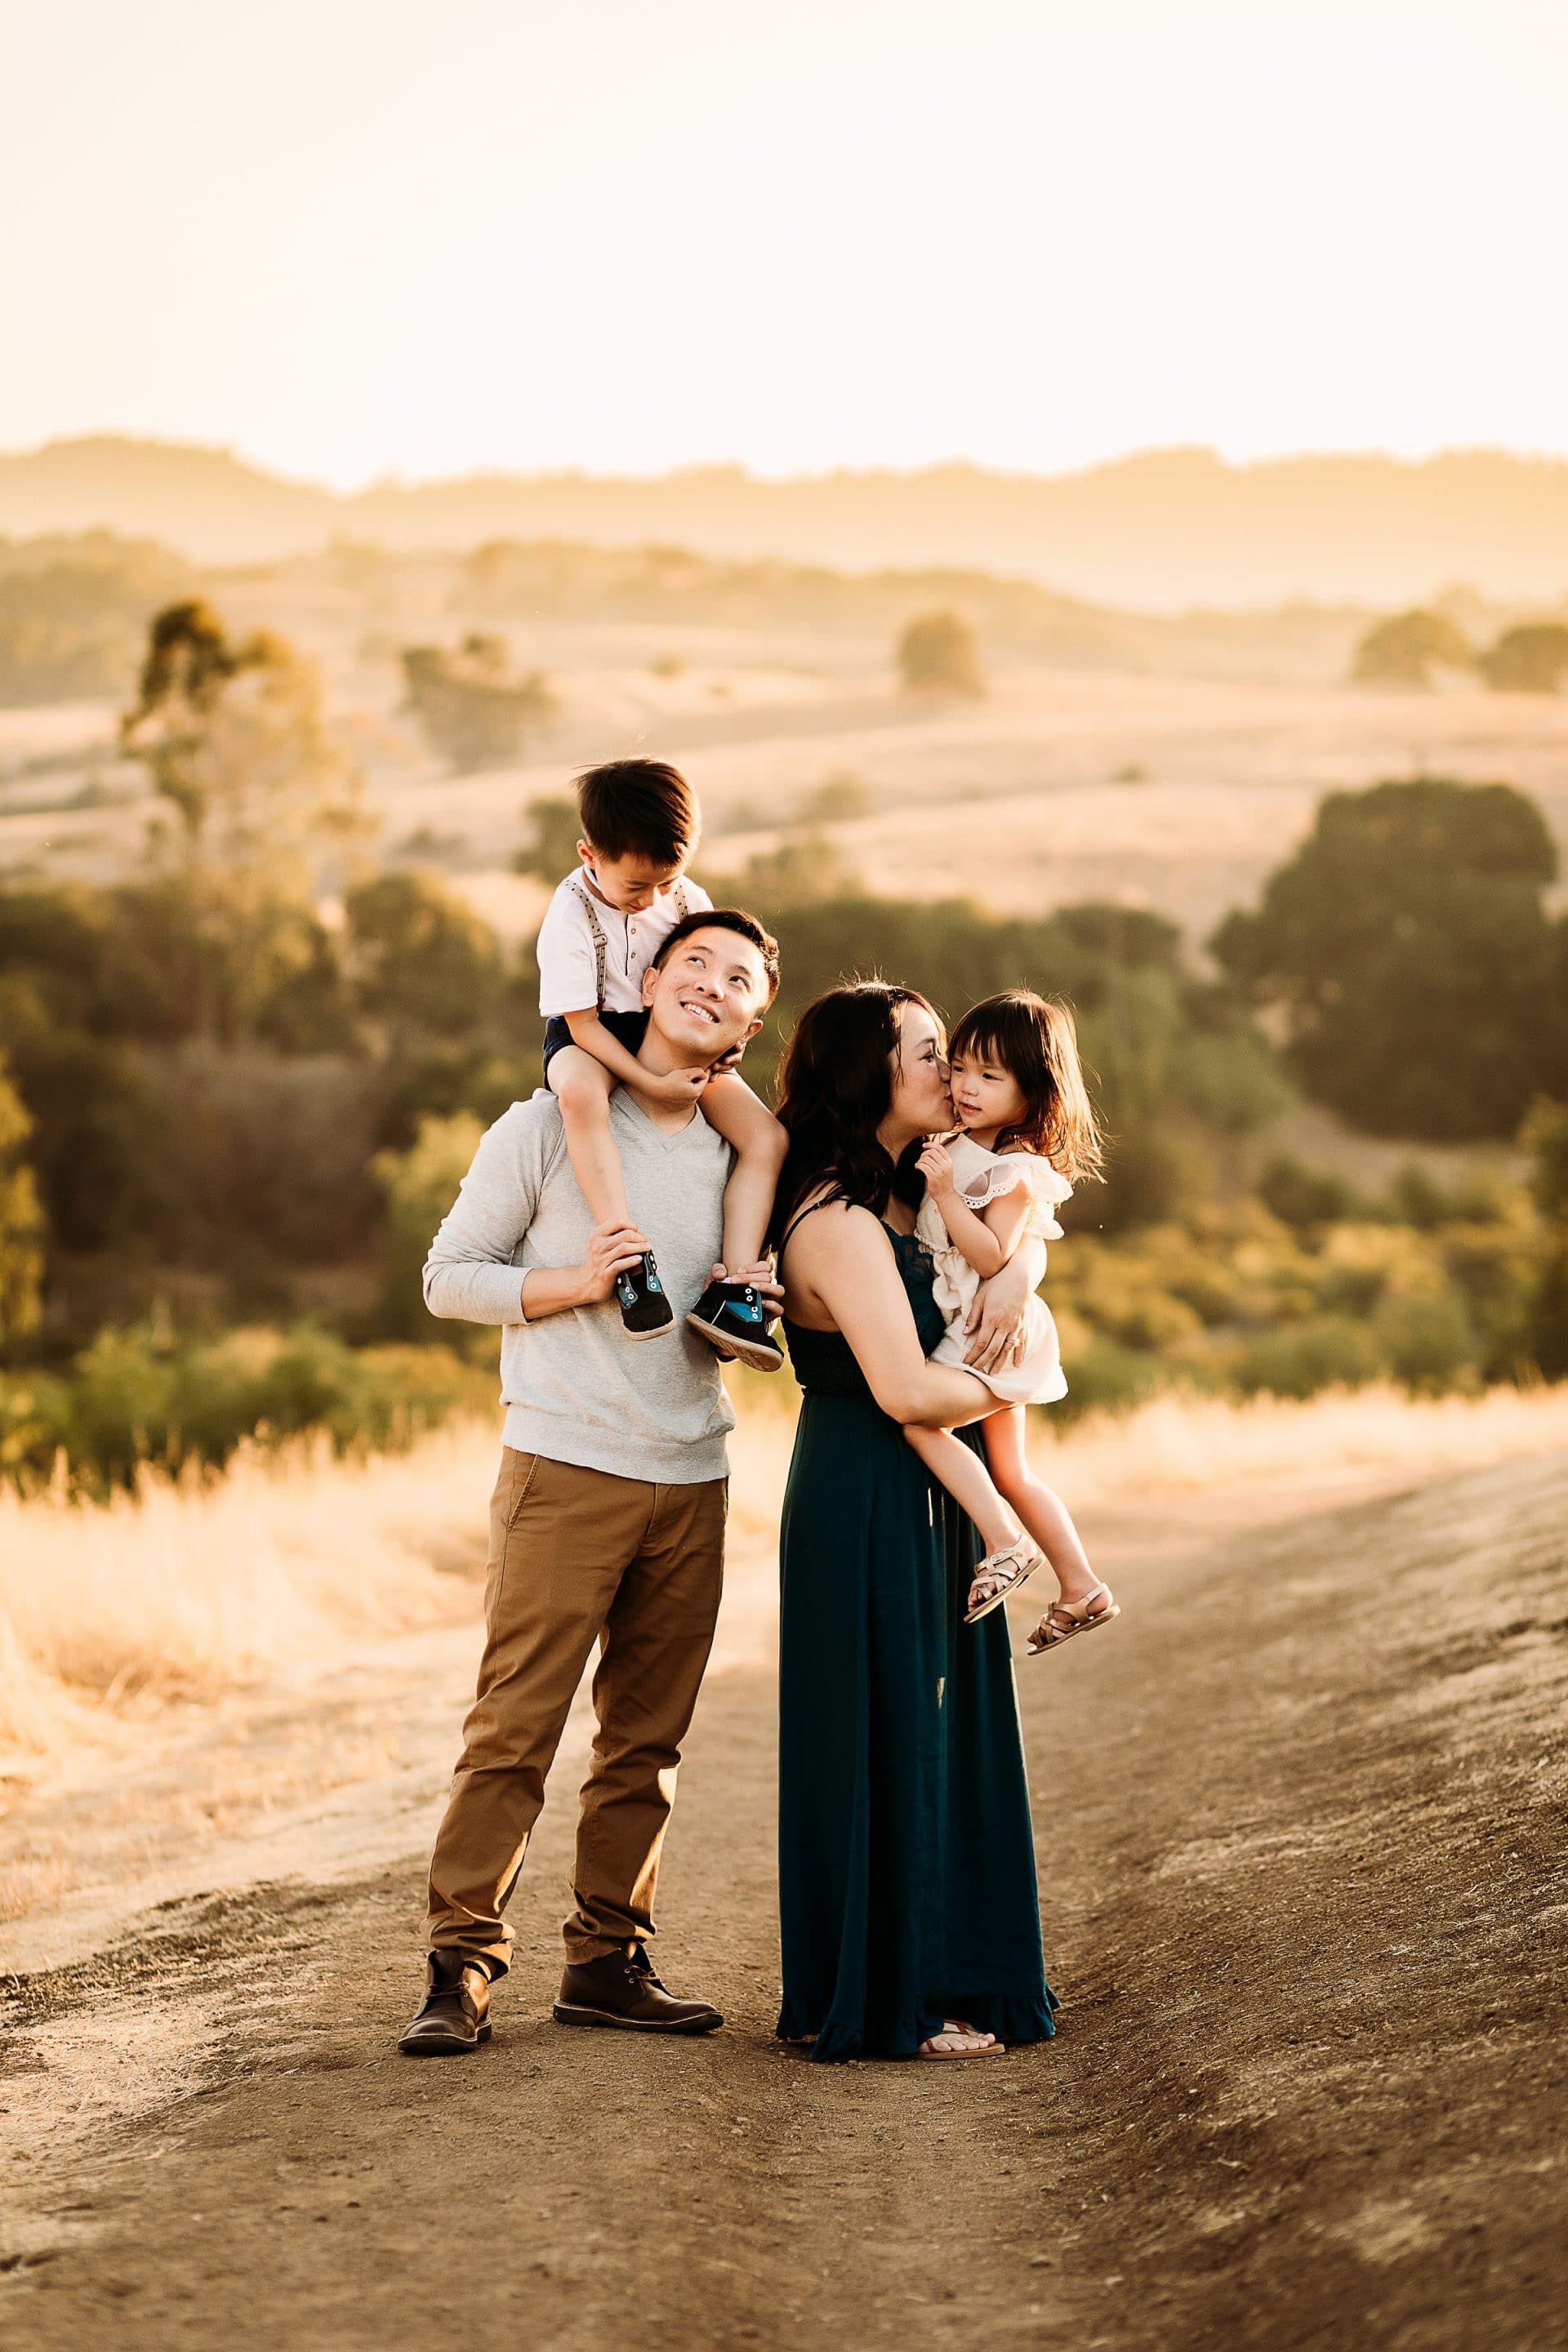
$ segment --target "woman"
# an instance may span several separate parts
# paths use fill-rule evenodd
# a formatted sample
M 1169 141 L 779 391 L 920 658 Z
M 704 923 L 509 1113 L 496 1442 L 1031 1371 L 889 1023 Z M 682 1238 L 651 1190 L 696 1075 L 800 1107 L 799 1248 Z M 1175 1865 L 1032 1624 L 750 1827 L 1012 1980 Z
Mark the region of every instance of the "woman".
M 782 1526 L 781 1682 L 781 1898 L 784 1997 L 777 2031 L 825 2061 L 863 2056 L 974 2058 L 1050 2035 L 1055 2001 L 1043 1977 L 1032 1834 L 1007 1634 L 1000 1613 L 964 1629 L 962 1607 L 981 1549 L 973 1528 L 901 1437 L 902 1424 L 962 1425 L 994 1409 L 994 1398 L 968 1371 L 926 1362 L 944 1327 L 931 1297 L 931 1264 L 912 1234 L 921 1180 L 900 1172 L 905 1152 L 952 1124 L 940 1023 L 927 1001 L 909 990 L 866 982 L 828 992 L 804 1013 L 785 1055 L 779 1116 L 791 1139 L 777 1210 L 787 1341 L 804 1395 Z M 1015 1263 L 1005 1305 L 993 1297 L 988 1354 L 999 1357 L 1040 1266 Z

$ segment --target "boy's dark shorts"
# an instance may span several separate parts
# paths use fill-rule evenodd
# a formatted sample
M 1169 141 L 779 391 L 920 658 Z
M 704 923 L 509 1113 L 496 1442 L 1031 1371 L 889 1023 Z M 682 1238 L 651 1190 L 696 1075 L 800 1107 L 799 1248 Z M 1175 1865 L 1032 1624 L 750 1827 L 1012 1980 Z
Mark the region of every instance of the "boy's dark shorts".
M 637 1055 L 644 1039 L 649 1016 L 647 1011 L 621 1012 L 600 1009 L 598 1018 L 613 1037 L 631 1054 Z M 574 1042 L 564 1016 L 551 1016 L 546 1020 L 542 1057 L 545 1075 L 554 1055 Z

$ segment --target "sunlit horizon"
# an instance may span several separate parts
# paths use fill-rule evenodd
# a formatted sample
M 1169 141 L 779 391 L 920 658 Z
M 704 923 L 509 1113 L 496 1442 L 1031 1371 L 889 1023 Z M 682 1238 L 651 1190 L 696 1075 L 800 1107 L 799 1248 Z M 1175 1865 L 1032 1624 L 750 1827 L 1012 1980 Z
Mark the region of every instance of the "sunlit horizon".
M 47 436 L 28 445 L 0 447 L 0 458 L 36 457 L 49 449 L 101 442 L 221 457 L 289 486 L 349 498 L 384 488 L 425 488 L 477 479 L 649 483 L 731 473 L 769 484 L 806 484 L 883 475 L 897 480 L 963 470 L 1023 481 L 1058 481 L 1152 459 L 1215 458 L 1226 470 L 1243 473 L 1276 465 L 1334 460 L 1380 462 L 1415 468 L 1441 460 L 1497 457 L 1548 465 L 1568 465 L 1568 439 L 1561 448 L 1526 447 L 1500 442 L 1438 445 L 1408 450 L 1368 446 L 1291 446 L 1236 453 L 1198 442 L 1153 443 L 1118 448 L 1055 467 L 1005 465 L 956 451 L 894 465 L 879 459 L 843 460 L 809 467 L 769 467 L 732 455 L 694 457 L 648 467 L 599 466 L 569 461 L 546 466 L 479 458 L 468 465 L 425 473 L 395 467 L 378 473 L 344 478 L 300 470 L 231 441 L 136 431 L 110 423 Z

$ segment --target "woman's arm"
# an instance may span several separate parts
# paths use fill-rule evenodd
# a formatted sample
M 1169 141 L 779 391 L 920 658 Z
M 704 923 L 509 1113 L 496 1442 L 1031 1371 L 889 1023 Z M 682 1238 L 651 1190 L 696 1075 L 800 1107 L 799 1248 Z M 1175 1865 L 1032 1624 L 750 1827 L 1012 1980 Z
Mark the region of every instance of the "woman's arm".
M 982 1279 L 995 1276 L 1010 1261 L 1025 1229 L 1031 1200 L 1026 1184 L 1019 1184 L 994 1199 L 982 1213 L 972 1208 L 956 1187 L 950 1154 L 939 1143 L 928 1144 L 916 1163 L 926 1179 L 927 1192 L 953 1245 Z
M 899 1423 L 953 1428 L 984 1417 L 997 1409 L 994 1396 L 964 1370 L 929 1363 L 921 1351 L 909 1299 L 879 1220 L 863 1209 L 833 1202 L 810 1217 L 789 1244 L 791 1280 L 809 1286 L 848 1342 L 879 1408 Z

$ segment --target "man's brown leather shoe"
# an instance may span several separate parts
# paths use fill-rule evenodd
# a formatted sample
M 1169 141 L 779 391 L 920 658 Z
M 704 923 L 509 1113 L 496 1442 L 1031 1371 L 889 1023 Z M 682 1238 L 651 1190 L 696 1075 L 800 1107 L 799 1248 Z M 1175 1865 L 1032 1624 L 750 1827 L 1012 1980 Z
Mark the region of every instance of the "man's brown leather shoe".
M 599 2026 L 649 2032 L 696 2034 L 709 2032 L 723 2024 L 722 2016 L 710 2002 L 673 1998 L 661 1984 L 642 1946 L 637 1945 L 628 1952 L 616 1951 L 584 1964 L 570 1965 L 564 1969 L 560 1998 L 553 2006 L 554 2020 L 569 2025 Z
M 426 1992 L 422 2004 L 400 2037 L 398 2046 L 405 2055 L 462 2054 L 472 2051 L 490 2036 L 491 2025 L 488 2015 L 489 1979 L 484 1966 L 457 1951 L 436 1950 L 428 1955 Z

